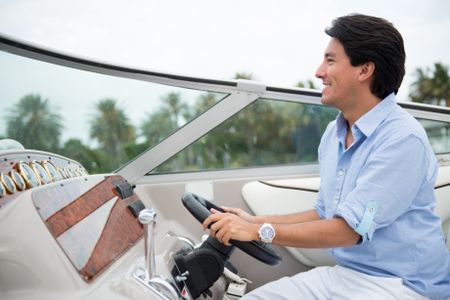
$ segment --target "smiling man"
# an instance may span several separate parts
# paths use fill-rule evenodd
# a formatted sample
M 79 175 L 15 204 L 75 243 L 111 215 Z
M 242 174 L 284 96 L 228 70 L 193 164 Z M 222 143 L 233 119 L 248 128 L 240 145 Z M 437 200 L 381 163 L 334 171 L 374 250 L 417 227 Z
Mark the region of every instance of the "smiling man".
M 337 18 L 326 32 L 331 38 L 315 76 L 323 80 L 322 103 L 340 110 L 338 118 L 329 124 L 322 138 L 319 148 L 321 187 L 314 210 L 283 216 L 252 216 L 237 208 L 224 208 L 228 213 L 213 213 L 203 224 L 206 229 L 211 224 L 211 234 L 227 245 L 230 239 L 246 241 L 255 240 L 293 247 L 328 248 L 338 264 L 334 267 L 321 267 L 290 277 L 286 277 L 261 287 L 246 295 L 244 299 L 445 299 L 450 298 L 450 255 L 446 247 L 439 217 L 433 211 L 435 206 L 434 185 L 438 169 L 437 162 L 424 130 L 414 118 L 397 105 L 395 97 L 404 76 L 405 51 L 400 33 L 387 20 L 363 15 L 351 15 Z

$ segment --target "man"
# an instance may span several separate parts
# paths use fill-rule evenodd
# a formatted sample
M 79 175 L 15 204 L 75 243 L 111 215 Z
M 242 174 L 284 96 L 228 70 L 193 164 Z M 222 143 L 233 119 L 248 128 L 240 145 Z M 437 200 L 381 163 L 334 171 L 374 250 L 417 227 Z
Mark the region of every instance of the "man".
M 237 208 L 224 208 L 228 213 L 214 213 L 202 224 L 206 228 L 211 224 L 210 233 L 226 245 L 230 239 L 245 241 L 259 240 L 285 246 L 319 248 L 328 248 L 338 264 L 334 267 L 322 267 L 290 277 L 286 277 L 259 288 L 246 295 L 244 299 L 423 299 L 432 298 L 445 299 L 450 296 L 450 255 L 446 247 L 439 217 L 433 213 L 435 205 L 434 187 L 438 166 L 424 130 L 417 121 L 396 104 L 395 96 L 403 79 L 405 55 L 402 37 L 392 24 L 383 19 L 364 15 L 350 15 L 336 19 L 326 32 L 331 38 L 316 74 L 323 82 L 322 103 L 339 109 L 341 113 L 326 129 L 318 149 L 321 175 L 321 185 L 315 209 L 286 216 L 252 216 Z

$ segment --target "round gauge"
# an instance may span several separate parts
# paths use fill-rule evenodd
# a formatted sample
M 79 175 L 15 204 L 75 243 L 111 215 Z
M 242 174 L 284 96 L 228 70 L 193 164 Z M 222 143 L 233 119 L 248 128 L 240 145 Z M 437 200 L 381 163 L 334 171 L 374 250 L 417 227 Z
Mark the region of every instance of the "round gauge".
M 73 169 L 72 171 L 75 175 L 75 177 L 79 177 L 82 176 L 81 170 L 77 168 L 78 169 Z
M 72 176 L 72 178 L 74 178 L 78 177 L 78 172 L 77 174 L 76 169 L 69 169 Z
M 71 170 L 72 169 L 66 168 L 64 168 L 64 171 L 66 175 L 67 180 L 68 179 L 73 178 L 74 176 Z
M 61 179 L 67 179 L 66 174 L 63 168 L 57 167 L 57 169 L 60 175 Z
M 46 184 L 50 183 L 52 181 L 50 176 L 44 168 L 40 163 L 36 161 L 32 161 L 30 164 L 30 166 L 33 170 L 37 174 L 41 184 L 43 185 Z
M 14 182 L 11 178 L 11 177 L 6 174 L 2 173 L 0 176 L 0 180 L 6 190 L 7 193 L 12 194 L 16 192 L 17 190 Z
M 74 178 L 78 176 L 77 175 L 74 169 L 68 168 L 67 170 L 69 173 L 70 174 L 70 178 Z
M 62 179 L 60 174 L 56 168 L 51 162 L 45 160 L 41 162 L 41 163 L 44 168 L 50 176 L 53 182 L 58 181 Z
M 26 189 L 26 184 L 23 178 L 17 171 L 13 170 L 11 170 L 10 174 L 9 174 L 12 179 L 14 182 L 17 188 L 17 189 L 21 191 Z
M 0 198 L 5 196 L 6 194 L 6 190 L 2 183 L 0 181 Z
M 24 179 L 27 186 L 27 187 L 31 188 L 36 187 L 40 185 L 40 181 L 38 177 L 38 176 L 29 165 L 24 162 L 20 162 L 19 164 L 18 162 L 18 170 Z

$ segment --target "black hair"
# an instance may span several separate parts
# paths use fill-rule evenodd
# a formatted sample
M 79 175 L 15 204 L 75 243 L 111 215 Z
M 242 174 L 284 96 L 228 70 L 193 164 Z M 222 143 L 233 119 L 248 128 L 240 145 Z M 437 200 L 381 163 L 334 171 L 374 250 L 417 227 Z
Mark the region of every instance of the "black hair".
M 384 19 L 376 17 L 359 14 L 352 14 L 335 19 L 330 27 L 325 30 L 328 35 L 339 40 L 350 59 L 351 66 L 357 66 L 369 62 L 374 62 L 375 69 L 371 84 L 371 92 L 378 97 L 382 99 L 393 92 L 397 93 L 403 79 L 405 72 L 405 53 L 403 39 L 398 30 L 394 28 L 393 24 Z

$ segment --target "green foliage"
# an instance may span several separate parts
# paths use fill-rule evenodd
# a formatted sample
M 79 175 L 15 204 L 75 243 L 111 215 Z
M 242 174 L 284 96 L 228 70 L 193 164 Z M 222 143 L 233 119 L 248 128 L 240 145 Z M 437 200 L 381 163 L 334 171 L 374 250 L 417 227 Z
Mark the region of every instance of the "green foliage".
M 427 69 L 418 68 L 415 73 L 416 79 L 411 86 L 411 90 L 410 97 L 412 101 L 426 103 L 436 105 L 441 105 L 450 106 L 450 80 L 449 67 L 440 63 L 434 63 L 434 69 L 427 68 Z
M 306 82 L 300 81 L 296 84 L 296 87 L 303 88 L 314 89 L 318 89 L 315 84 L 311 79 L 308 79 Z
M 60 154 L 75 160 L 82 164 L 86 168 L 89 173 L 104 173 L 110 171 L 103 168 L 105 164 L 106 158 L 99 150 L 90 149 L 89 147 L 83 144 L 81 140 L 73 138 L 65 142 L 64 146 L 60 149 Z
M 142 123 L 141 128 L 142 135 L 144 136 L 148 145 L 154 145 L 158 143 L 178 128 L 181 121 L 180 119 L 188 113 L 188 106 L 181 99 L 179 93 L 170 92 L 161 99 L 162 103 L 162 107 L 157 111 L 147 114 L 146 120 Z
M 322 134 L 329 122 L 336 117 L 337 110 L 326 107 L 261 99 L 220 125 L 212 131 L 152 172 L 157 173 L 235 168 L 258 166 L 315 162 L 317 158 L 317 149 Z
M 36 149 L 53 152 L 57 152 L 59 148 L 61 132 L 63 127 L 61 121 L 61 116 L 54 112 L 50 106 L 48 99 L 44 99 L 39 95 L 29 94 L 21 98 L 13 107 L 9 109 L 6 117 L 7 127 L 7 137 L 19 141 L 25 148 L 32 149 Z
M 135 141 L 136 135 L 134 126 L 130 122 L 123 109 L 117 106 L 117 101 L 114 99 L 104 99 L 96 102 L 96 111 L 91 121 L 90 137 L 97 140 L 100 146 L 99 150 L 103 151 L 109 158 L 103 165 L 105 170 L 112 171 L 123 163 L 128 159 L 125 152 L 124 147 L 125 144 Z
M 253 75 L 251 73 L 243 72 L 237 72 L 234 77 L 234 79 L 242 79 L 251 80 L 253 79 Z

